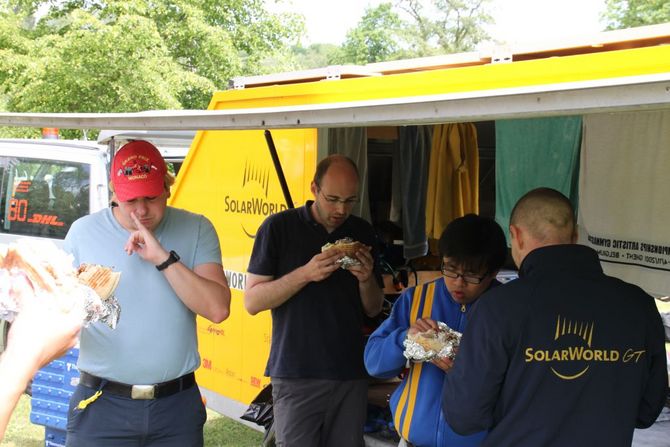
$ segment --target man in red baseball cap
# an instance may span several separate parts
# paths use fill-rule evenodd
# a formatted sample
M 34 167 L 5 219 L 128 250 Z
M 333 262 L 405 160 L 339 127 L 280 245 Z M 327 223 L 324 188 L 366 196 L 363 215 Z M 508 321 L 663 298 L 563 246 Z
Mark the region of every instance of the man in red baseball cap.
M 126 444 L 172 446 L 202 446 L 206 413 L 193 373 L 200 363 L 197 347 L 195 317 L 200 315 L 218 324 L 229 316 L 230 293 L 221 263 L 219 240 L 213 225 L 206 217 L 168 206 L 167 201 L 174 178 L 168 171 L 159 151 L 148 141 L 133 141 L 123 146 L 112 159 L 111 184 L 114 206 L 75 221 L 66 237 L 64 246 L 74 257 L 77 264 L 88 263 L 112 266 L 122 274 L 115 295 L 121 306 L 121 317 L 115 330 L 95 323 L 82 330 L 78 367 L 81 373 L 80 384 L 72 395 L 68 419 L 67 446 L 116 446 Z
M 118 151 L 113 160 L 111 172 L 111 180 L 116 197 L 121 201 L 128 201 L 140 197 L 155 197 L 161 194 L 165 188 L 165 177 L 167 173 L 166 165 L 159 151 L 150 143 L 146 141 L 134 141 L 125 145 Z

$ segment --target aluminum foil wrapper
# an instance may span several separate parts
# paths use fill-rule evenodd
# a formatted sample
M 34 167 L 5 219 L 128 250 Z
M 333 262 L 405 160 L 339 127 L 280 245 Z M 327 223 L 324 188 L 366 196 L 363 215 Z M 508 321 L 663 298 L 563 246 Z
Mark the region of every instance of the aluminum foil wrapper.
M 361 263 L 356 257 L 350 256 L 345 255 L 335 261 L 341 268 L 346 270 L 353 266 L 361 265 Z M 338 240 L 334 243 L 329 243 L 325 244 L 322 248 L 322 252 L 329 249 L 329 248 L 338 243 L 351 243 L 354 241 L 349 237 L 345 237 Z
M 443 322 L 437 322 L 439 329 L 436 338 L 436 345 L 440 345 L 439 349 L 429 349 L 415 340 L 416 336 L 409 336 L 402 342 L 405 348 L 403 355 L 409 360 L 416 362 L 423 362 L 430 361 L 437 357 L 442 358 L 447 358 L 451 360 L 455 358 L 462 334 L 450 328 Z
M 338 263 L 342 269 L 348 269 L 353 266 L 356 266 L 361 265 L 360 261 L 356 258 L 347 256 L 343 256 L 343 257 L 336 260 L 336 263 Z
M 84 319 L 84 326 L 87 327 L 92 323 L 97 322 L 104 323 L 112 329 L 115 329 L 119 320 L 121 311 L 121 307 L 117 299 L 113 296 L 111 296 L 105 300 L 101 300 L 99 296 L 91 289 L 83 285 L 84 288 L 88 289 L 88 293 L 86 294 L 85 309 L 86 315 Z
M 113 329 L 117 326 L 121 309 L 119 303 L 113 296 L 103 301 L 94 290 L 84 285 L 78 284 L 66 290 L 61 290 L 51 293 L 40 290 L 34 290 L 25 274 L 21 271 L 0 269 L 0 319 L 12 322 L 22 309 L 20 299 L 36 300 L 41 304 L 56 312 L 81 312 L 84 326 L 94 322 L 101 322 Z

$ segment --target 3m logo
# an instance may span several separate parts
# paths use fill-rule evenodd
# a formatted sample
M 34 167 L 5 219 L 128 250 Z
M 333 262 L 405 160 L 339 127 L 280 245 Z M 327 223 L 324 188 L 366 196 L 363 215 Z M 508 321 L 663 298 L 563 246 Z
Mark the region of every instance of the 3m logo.
M 257 377 L 252 376 L 250 379 L 250 385 L 254 387 L 260 388 L 261 384 L 261 379 Z
M 212 368 L 212 363 L 211 359 L 204 359 L 203 357 L 202 363 L 202 367 L 205 369 L 211 370 Z

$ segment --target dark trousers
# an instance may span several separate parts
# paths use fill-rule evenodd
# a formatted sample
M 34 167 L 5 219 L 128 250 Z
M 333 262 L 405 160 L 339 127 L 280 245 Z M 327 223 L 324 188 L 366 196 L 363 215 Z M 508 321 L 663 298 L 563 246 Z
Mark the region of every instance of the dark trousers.
M 203 427 L 207 417 L 205 408 L 198 387 L 194 386 L 188 389 L 169 396 L 150 400 L 136 400 L 104 392 L 84 409 L 76 408 L 79 402 L 92 396 L 96 390 L 79 385 L 71 397 L 68 416 L 66 447 L 147 447 L 151 446 L 170 447 L 203 447 Z
M 367 387 L 368 383 L 366 379 L 346 381 L 311 379 L 286 379 L 272 378 L 274 424 L 277 447 L 363 447 L 363 428 L 366 419 L 367 405 Z

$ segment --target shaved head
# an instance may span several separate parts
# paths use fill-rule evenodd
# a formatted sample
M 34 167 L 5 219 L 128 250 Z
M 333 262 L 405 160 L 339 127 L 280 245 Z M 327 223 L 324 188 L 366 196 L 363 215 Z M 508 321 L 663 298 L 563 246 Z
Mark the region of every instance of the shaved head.
M 511 214 L 510 225 L 524 228 L 536 241 L 546 245 L 555 244 L 567 244 L 574 243 L 576 234 L 574 210 L 569 200 L 562 193 L 550 188 L 537 188 L 526 193 L 516 204 Z

